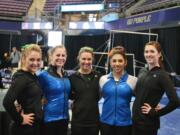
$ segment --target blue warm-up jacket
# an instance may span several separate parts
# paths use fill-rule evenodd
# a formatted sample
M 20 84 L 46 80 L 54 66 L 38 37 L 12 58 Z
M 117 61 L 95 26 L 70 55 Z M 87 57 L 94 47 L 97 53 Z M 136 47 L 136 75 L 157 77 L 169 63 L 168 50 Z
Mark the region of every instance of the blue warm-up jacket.
M 51 67 L 47 70 L 49 71 L 43 71 L 38 75 L 39 79 L 43 92 L 44 96 L 47 101 L 47 103 L 43 106 L 44 114 L 44 120 L 45 122 L 49 122 L 64 119 L 68 119 L 68 102 L 70 90 L 70 82 L 68 78 L 66 76 L 60 77 L 55 73 L 55 67 Z
M 127 126 L 132 124 L 131 113 L 130 108 L 130 104 L 133 93 L 133 90 L 136 84 L 137 78 L 128 74 L 125 71 L 124 73 L 119 80 L 120 81 L 115 81 L 112 73 L 110 73 L 107 75 L 102 76 L 100 80 L 100 85 L 102 96 L 103 99 L 104 97 L 104 101 L 102 109 L 102 113 L 100 119 L 101 122 L 104 123 L 111 125 L 118 126 Z

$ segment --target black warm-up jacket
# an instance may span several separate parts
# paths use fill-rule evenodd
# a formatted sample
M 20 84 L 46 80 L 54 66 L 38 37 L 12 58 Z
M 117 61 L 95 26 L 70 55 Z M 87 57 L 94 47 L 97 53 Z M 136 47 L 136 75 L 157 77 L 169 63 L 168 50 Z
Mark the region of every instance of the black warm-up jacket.
M 3 104 L 6 110 L 10 115 L 14 121 L 15 123 L 20 124 L 23 122 L 23 118 L 20 114 L 20 112 L 17 112 L 14 103 L 16 99 L 21 106 L 22 106 L 22 110 L 23 110 L 25 114 L 34 113 L 35 115 L 35 122 L 38 121 L 40 121 L 42 118 L 42 107 L 41 105 L 42 91 L 38 82 L 38 80 L 37 76 L 25 71 L 21 70 L 18 70 L 14 75 L 12 81 L 12 83 L 3 101 Z
M 70 76 L 71 88 L 72 88 L 71 93 L 71 99 L 75 100 L 74 101 L 72 111 L 72 124 L 78 126 L 97 126 L 99 122 L 99 112 L 98 108 L 99 94 L 99 82 L 100 74 L 94 71 L 87 75 L 84 75 L 78 72 Z
M 136 83 L 135 94 L 136 98 L 133 107 L 133 121 L 134 125 L 140 128 L 149 129 L 158 129 L 160 125 L 159 117 L 164 115 L 172 111 L 179 106 L 179 100 L 175 89 L 171 80 L 166 71 L 165 71 L 159 67 L 156 67 L 150 70 L 147 70 L 140 74 L 138 80 L 137 85 Z M 169 101 L 165 107 L 162 107 L 159 111 L 155 111 L 155 107 L 157 106 L 161 99 L 164 93 L 166 93 L 167 97 L 168 97 Z M 149 103 L 152 108 L 149 113 L 150 114 L 142 114 L 141 109 L 141 105 L 142 107 L 144 103 Z

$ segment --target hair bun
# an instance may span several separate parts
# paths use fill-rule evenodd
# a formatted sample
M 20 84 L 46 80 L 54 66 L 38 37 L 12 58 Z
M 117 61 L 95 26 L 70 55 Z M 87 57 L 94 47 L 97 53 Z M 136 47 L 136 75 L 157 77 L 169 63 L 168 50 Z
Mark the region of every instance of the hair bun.
M 112 48 L 108 55 L 110 57 L 111 57 L 115 54 L 121 54 L 125 55 L 126 52 L 124 47 L 122 46 L 117 46 L 113 48 Z
M 120 51 L 122 53 L 126 53 L 125 48 L 122 46 L 117 46 L 112 49 L 113 50 L 114 49 L 116 51 Z

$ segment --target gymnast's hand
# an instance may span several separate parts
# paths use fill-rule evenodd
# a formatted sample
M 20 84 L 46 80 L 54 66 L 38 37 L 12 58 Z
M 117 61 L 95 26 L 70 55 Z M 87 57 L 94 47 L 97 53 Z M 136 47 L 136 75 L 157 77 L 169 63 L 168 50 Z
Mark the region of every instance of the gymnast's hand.
M 148 114 L 152 108 L 148 103 L 144 103 L 144 104 L 141 108 L 142 113 L 144 114 Z
M 24 114 L 24 112 L 22 109 L 21 114 L 22 118 L 23 116 L 23 120 L 22 125 L 28 125 L 32 126 L 34 121 L 34 118 L 35 114 L 34 113 Z
M 158 104 L 155 109 L 156 112 L 160 110 L 161 108 L 160 104 Z
M 142 113 L 145 114 L 149 114 L 149 112 L 150 112 L 152 108 L 148 103 L 144 103 L 144 104 L 141 108 Z M 158 104 L 154 109 L 156 112 L 160 110 L 161 108 L 160 104 Z

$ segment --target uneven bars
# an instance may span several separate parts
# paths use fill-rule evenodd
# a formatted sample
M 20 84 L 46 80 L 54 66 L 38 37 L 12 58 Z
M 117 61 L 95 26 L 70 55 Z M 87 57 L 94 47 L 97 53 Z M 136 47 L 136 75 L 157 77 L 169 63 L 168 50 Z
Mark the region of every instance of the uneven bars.
M 138 32 L 129 31 L 119 30 L 110 30 L 111 32 L 122 33 L 136 34 L 143 35 L 153 35 L 158 37 L 158 34 L 152 33 Z
M 139 61 L 135 59 L 135 62 L 141 64 L 146 65 L 146 63 Z
M 99 68 L 103 69 L 106 69 L 106 67 L 94 65 L 91 66 Z
M 109 53 L 105 52 L 93 52 L 93 54 L 106 54 L 107 55 Z
M 110 53 L 104 52 L 93 52 L 93 54 L 101 54 L 108 55 Z M 132 53 L 124 53 L 127 55 L 135 55 Z

